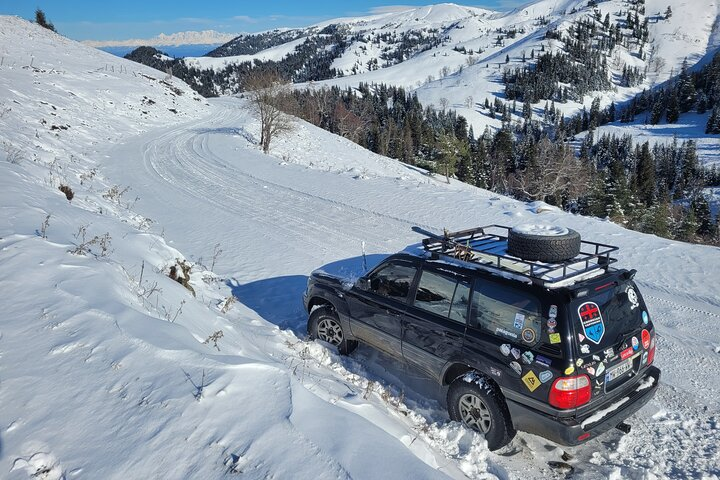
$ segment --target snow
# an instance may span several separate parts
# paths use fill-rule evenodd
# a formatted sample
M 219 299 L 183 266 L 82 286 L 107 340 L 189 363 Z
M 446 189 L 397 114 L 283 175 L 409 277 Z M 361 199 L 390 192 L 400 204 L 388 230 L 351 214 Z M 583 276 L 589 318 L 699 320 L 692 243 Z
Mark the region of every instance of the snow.
M 569 229 L 560 226 L 539 224 L 524 224 L 513 227 L 513 231 L 521 234 L 543 236 L 561 236 L 569 234 Z
M 279 61 L 288 55 L 294 52 L 297 47 L 304 43 L 307 39 L 306 36 L 275 47 L 272 47 L 252 55 L 244 55 L 221 57 L 185 57 L 183 60 L 188 66 L 203 69 L 221 70 L 229 65 L 257 60 L 264 61 Z
M 229 33 L 223 33 L 212 30 L 205 30 L 201 31 L 189 31 L 166 34 L 162 33 L 155 37 L 143 39 L 111 40 L 100 41 L 92 40 L 87 40 L 82 42 L 83 44 L 97 48 L 101 47 L 148 46 L 169 46 L 192 45 L 202 45 L 223 44 L 238 36 L 237 34 Z
M 363 346 L 347 358 L 304 338 L 306 317 L 300 300 L 311 270 L 356 271 L 365 245 L 368 265 L 419 240 L 410 228 L 413 224 L 438 232 L 488 224 L 548 224 L 572 227 L 587 239 L 620 246 L 620 266 L 639 269 L 636 277 L 657 330 L 656 364 L 664 373 L 655 398 L 632 418 L 632 433 L 611 432 L 572 450 L 571 465 L 585 478 L 707 477 L 718 475 L 720 368 L 719 250 L 632 232 L 612 223 L 528 205 L 453 181 L 448 184 L 417 169 L 377 155 L 301 121 L 293 132 L 273 142 L 270 157 L 258 150 L 259 125 L 242 99 L 201 100 L 185 85 L 158 72 L 68 40 L 18 18 L 0 17 L 0 280 L 1 291 L 0 363 L 0 476 L 7 478 L 226 478 L 240 473 L 247 478 L 545 478 L 555 475 L 547 463 L 559 459 L 563 449 L 539 437 L 522 433 L 503 452 L 489 453 L 481 436 L 447 420 L 443 390 L 419 373 Z M 185 260 L 191 263 L 190 284 L 196 295 L 167 276 L 171 267 Z M 70 203 L 57 187 L 69 185 L 76 195 Z M 88 241 L 107 235 L 109 250 Z

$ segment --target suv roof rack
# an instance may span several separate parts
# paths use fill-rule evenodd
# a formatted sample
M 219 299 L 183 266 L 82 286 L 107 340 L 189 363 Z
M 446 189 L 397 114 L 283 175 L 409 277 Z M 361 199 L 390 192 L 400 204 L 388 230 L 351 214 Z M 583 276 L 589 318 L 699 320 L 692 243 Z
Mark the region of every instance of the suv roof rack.
M 435 258 L 448 259 L 504 276 L 524 281 L 548 288 L 557 288 L 570 285 L 576 282 L 599 275 L 608 270 L 609 265 L 618 261 L 609 255 L 620 249 L 614 246 L 582 240 L 579 254 L 571 259 L 556 263 L 549 263 L 526 260 L 507 255 L 507 238 L 512 227 L 495 224 L 451 233 L 446 231 L 441 236 L 416 226 L 412 230 L 428 237 L 422 240 L 423 248 Z

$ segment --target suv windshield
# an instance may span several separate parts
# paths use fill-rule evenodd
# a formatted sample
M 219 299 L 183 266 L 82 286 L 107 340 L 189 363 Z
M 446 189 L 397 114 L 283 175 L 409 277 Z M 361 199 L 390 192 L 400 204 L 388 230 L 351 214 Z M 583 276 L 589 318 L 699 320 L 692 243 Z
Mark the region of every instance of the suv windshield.
M 642 328 L 644 322 L 642 313 L 644 308 L 640 301 L 636 286 L 631 282 L 621 282 L 616 285 L 607 287 L 593 296 L 581 298 L 575 301 L 570 308 L 570 316 L 575 319 L 575 327 L 583 354 L 600 352 L 610 347 L 616 347 L 621 341 Z

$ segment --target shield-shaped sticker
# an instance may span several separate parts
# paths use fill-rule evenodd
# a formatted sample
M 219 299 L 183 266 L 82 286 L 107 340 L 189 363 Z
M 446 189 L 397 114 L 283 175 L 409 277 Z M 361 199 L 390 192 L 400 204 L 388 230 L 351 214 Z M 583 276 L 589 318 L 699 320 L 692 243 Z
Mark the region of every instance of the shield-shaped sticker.
M 586 302 L 579 307 L 578 311 L 585 336 L 589 340 L 596 344 L 599 344 L 605 332 L 604 322 L 599 308 L 597 304 L 593 302 Z

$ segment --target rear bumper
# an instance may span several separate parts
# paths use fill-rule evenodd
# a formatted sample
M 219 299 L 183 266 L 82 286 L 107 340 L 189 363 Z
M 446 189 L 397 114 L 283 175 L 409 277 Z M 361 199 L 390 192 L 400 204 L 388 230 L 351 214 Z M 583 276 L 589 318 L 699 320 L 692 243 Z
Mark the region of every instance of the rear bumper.
M 636 412 L 651 400 L 655 393 L 659 384 L 660 370 L 654 366 L 650 366 L 636 384 L 635 389 L 620 397 L 602 408 L 582 417 L 557 417 L 543 413 L 511 400 L 507 401 L 514 425 L 516 429 L 539 435 L 561 445 L 570 446 L 578 445 L 601 435 L 621 423 Z

